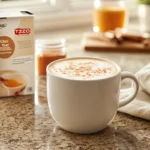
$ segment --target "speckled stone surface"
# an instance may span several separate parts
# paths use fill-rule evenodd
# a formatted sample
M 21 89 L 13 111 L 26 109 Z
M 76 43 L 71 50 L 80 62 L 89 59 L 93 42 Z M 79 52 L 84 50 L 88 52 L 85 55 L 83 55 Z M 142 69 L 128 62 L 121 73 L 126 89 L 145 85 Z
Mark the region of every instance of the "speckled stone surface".
M 46 79 L 43 78 L 38 80 L 37 87 L 38 92 L 36 92 L 35 96 L 23 96 L 11 98 L 1 98 L 0 101 L 0 150 L 150 150 L 150 122 L 148 121 L 137 118 L 127 115 L 120 113 L 117 114 L 113 122 L 104 130 L 95 134 L 85 135 L 72 134 L 59 128 L 54 121 L 51 116 L 47 105 L 46 92 Z
M 3 98 L 0 98 L 0 150 L 150 150 L 150 122 L 145 120 L 133 117 L 122 113 L 118 113 L 113 121 L 108 128 L 100 132 L 94 134 L 88 135 L 79 135 L 70 133 L 59 128 L 54 121 L 51 116 L 47 105 L 46 90 L 46 78 L 38 78 L 36 84 L 36 90 L 35 95 Z M 35 36 L 40 38 L 63 37 L 67 38 L 68 48 L 68 57 L 80 56 L 101 57 L 105 58 L 110 59 L 116 62 L 121 66 L 122 70 L 128 70 L 134 73 L 147 64 L 150 60 L 150 55 L 143 53 L 125 53 L 90 52 L 86 52 L 81 48 L 80 43 L 82 36 L 83 32 L 89 31 L 89 27 L 83 27 L 82 29 L 78 29 L 39 34 Z

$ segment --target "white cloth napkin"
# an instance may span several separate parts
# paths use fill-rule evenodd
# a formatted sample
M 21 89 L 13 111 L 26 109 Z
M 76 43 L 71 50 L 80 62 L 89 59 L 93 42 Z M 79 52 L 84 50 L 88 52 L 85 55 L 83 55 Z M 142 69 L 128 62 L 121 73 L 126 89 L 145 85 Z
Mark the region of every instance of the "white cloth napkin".
M 134 75 L 138 78 L 138 80 L 140 88 L 138 93 L 135 99 L 131 102 L 125 106 L 118 109 L 118 111 L 126 113 L 131 115 L 134 116 L 149 120 L 150 120 L 150 64 L 149 64 Z M 126 97 L 128 95 L 133 91 L 133 88 L 131 88 L 129 89 L 121 90 L 120 98 Z

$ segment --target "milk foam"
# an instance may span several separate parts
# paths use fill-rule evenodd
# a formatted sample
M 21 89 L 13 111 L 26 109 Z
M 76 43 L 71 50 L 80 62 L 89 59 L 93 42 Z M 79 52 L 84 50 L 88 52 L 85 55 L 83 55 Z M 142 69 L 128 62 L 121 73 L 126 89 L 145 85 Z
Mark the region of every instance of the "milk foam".
M 57 76 L 69 79 L 84 80 L 88 80 L 99 79 L 109 77 L 114 75 L 118 73 L 118 70 L 115 64 L 112 63 L 104 60 L 94 59 L 84 58 L 80 58 L 82 59 L 73 59 L 63 60 L 56 62 L 49 66 L 49 71 L 53 74 Z

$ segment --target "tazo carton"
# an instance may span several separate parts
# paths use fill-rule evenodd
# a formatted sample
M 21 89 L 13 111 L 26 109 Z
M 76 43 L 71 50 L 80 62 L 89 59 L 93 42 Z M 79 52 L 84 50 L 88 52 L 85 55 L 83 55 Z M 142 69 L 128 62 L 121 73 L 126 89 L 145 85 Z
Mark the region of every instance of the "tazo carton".
M 27 11 L 0 11 L 0 97 L 11 96 L 24 95 L 33 94 L 34 90 L 34 19 L 33 14 Z

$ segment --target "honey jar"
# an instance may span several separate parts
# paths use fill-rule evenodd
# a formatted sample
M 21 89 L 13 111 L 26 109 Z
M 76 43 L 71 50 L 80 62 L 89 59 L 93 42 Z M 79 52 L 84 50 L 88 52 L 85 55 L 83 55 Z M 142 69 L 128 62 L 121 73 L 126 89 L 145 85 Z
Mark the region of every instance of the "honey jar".
M 105 32 L 109 30 L 115 30 L 116 28 L 120 28 L 122 29 L 126 27 L 128 18 L 127 15 L 127 10 L 125 0 L 95 0 L 94 3 L 93 20 L 93 31 L 96 32 Z
M 59 59 L 66 58 L 66 44 L 65 39 L 61 39 L 59 40 L 36 40 L 36 63 L 37 69 L 36 71 L 39 76 L 45 76 L 46 74 L 46 68 L 48 64 L 54 61 Z

